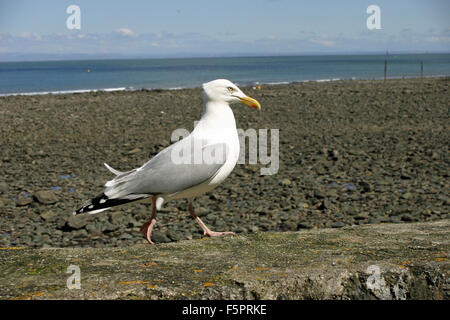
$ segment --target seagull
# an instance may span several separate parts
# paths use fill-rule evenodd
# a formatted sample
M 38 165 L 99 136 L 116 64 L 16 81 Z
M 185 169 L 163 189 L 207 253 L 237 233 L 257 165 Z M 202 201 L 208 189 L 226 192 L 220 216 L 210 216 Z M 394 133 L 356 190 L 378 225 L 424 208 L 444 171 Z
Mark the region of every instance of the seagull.
M 161 208 L 163 204 L 171 200 L 187 198 L 189 201 L 188 210 L 190 214 L 198 223 L 206 236 L 213 237 L 234 234 L 233 232 L 215 232 L 210 230 L 195 213 L 192 203 L 193 198 L 209 191 L 216 187 L 226 179 L 235 167 L 239 157 L 240 145 L 234 116 L 230 104 L 241 102 L 257 110 L 261 109 L 260 103 L 242 92 L 237 86 L 227 79 L 218 79 L 203 84 L 203 108 L 201 117 L 194 129 L 189 135 L 166 148 L 140 167 L 126 172 L 122 172 L 114 169 L 104 162 L 105 167 L 115 175 L 114 179 L 106 182 L 104 190 L 100 195 L 89 200 L 81 207 L 73 212 L 74 215 L 85 213 L 94 214 L 114 207 L 136 202 L 152 202 L 152 216 L 140 229 L 149 244 L 153 244 L 151 235 L 156 222 L 156 214 Z

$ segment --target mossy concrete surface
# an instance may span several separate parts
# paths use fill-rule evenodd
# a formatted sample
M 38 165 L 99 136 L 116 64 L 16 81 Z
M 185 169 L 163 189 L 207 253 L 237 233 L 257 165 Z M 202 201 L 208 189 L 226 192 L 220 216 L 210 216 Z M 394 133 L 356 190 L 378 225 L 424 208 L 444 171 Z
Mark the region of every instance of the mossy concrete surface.
M 262 233 L 184 241 L 173 243 L 115 248 L 45 248 L 41 249 L 13 248 L 0 248 L 0 298 L 5 299 L 449 299 L 449 264 L 448 257 L 450 233 L 450 220 L 426 223 L 386 224 L 355 226 L 336 229 L 316 229 L 298 232 Z M 79 289 L 69 287 L 77 285 L 77 268 L 79 268 Z

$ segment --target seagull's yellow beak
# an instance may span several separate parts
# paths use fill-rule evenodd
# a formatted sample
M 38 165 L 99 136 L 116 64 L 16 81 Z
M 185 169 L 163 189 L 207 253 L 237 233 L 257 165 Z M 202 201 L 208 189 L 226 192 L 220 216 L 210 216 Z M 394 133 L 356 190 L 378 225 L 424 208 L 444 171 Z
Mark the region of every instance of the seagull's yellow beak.
M 237 97 L 241 100 L 239 101 L 251 107 L 252 108 L 259 110 L 261 109 L 261 107 L 260 103 L 256 100 L 250 97 L 246 96 L 242 97 Z

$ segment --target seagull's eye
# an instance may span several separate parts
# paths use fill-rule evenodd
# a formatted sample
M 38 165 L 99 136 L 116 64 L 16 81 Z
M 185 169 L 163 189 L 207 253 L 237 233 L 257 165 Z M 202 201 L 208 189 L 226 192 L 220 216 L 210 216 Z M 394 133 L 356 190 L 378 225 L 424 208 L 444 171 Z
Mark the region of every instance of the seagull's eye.
M 227 88 L 230 93 L 234 92 L 234 88 L 230 87 Z

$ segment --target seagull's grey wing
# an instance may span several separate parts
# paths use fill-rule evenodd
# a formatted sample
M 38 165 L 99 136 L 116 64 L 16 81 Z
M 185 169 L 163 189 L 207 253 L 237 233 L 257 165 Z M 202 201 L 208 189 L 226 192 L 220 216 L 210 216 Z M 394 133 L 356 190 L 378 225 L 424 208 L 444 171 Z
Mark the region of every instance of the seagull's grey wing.
M 140 168 L 124 173 L 120 174 L 114 179 L 106 183 L 105 195 L 109 198 L 131 198 L 168 193 L 175 193 L 197 185 L 212 178 L 223 165 L 226 159 L 227 147 L 225 143 L 221 143 L 209 145 L 205 145 L 205 141 L 188 136 L 184 139 L 170 146 L 162 151 Z

